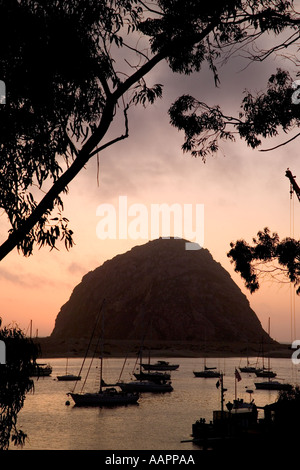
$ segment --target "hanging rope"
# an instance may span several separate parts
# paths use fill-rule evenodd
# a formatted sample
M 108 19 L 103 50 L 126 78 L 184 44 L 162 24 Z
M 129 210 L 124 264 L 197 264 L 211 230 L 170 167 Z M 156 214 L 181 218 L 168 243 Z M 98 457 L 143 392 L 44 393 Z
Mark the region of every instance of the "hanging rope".
M 295 304 L 295 291 L 294 287 L 291 282 L 290 285 L 290 301 L 291 323 L 291 342 L 293 342 L 296 338 L 296 325 Z M 290 237 L 294 239 L 294 199 L 293 195 L 294 193 L 292 183 L 290 186 Z

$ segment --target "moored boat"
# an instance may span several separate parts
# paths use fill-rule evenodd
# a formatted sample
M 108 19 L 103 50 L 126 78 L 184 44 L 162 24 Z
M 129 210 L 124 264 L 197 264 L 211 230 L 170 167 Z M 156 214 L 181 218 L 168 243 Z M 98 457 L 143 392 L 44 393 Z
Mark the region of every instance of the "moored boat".
M 121 389 L 123 391 L 144 393 L 142 392 L 158 393 L 162 393 L 169 392 L 173 391 L 173 386 L 172 388 L 171 382 L 153 382 L 149 380 L 136 380 L 138 381 L 124 382 L 120 382 L 117 384 Z
M 57 380 L 60 381 L 76 381 L 81 380 L 81 376 L 80 375 L 76 375 L 74 374 L 68 373 L 68 359 L 67 357 L 66 366 L 66 373 L 63 375 L 61 375 L 57 376 Z
M 147 370 L 152 370 L 165 371 L 176 370 L 179 368 L 179 364 L 171 364 L 168 362 L 161 360 L 160 360 L 153 364 L 149 363 L 143 363 L 141 364 L 144 369 Z
M 199 371 L 193 371 L 193 374 L 196 376 L 194 377 L 212 378 L 216 378 L 220 377 L 220 372 L 213 370 L 203 369 L 205 370 Z
M 277 375 L 277 373 L 271 370 L 270 363 L 270 356 L 268 356 L 268 367 L 264 367 L 264 363 L 262 369 L 255 372 L 255 374 L 257 377 L 266 378 L 275 378 Z M 268 335 L 270 335 L 270 317 L 268 320 Z
M 293 387 L 290 384 L 277 381 L 267 380 L 269 381 L 259 382 L 255 382 L 255 385 L 256 389 L 261 390 L 275 390 L 279 391 L 284 390 L 289 390 Z
M 33 364 L 32 367 L 30 374 L 31 377 L 43 377 L 50 376 L 52 372 L 52 368 L 49 364 L 37 363 L 35 364 Z
M 239 368 L 240 372 L 247 373 L 254 373 L 261 370 L 263 368 L 259 367 L 258 366 L 258 358 L 256 361 L 255 365 L 250 363 L 249 358 L 247 353 L 247 359 L 246 364 L 248 365 L 244 366 L 239 366 Z M 247 347 L 247 352 L 248 350 L 248 345 Z
M 95 392 L 83 392 L 75 393 L 75 386 L 72 392 L 66 394 L 71 397 L 77 406 L 119 406 L 132 404 L 136 404 L 139 399 L 139 393 L 119 390 L 114 386 L 106 385 L 103 379 L 103 342 L 104 320 L 104 311 L 102 317 L 101 349 L 100 362 L 100 384 L 99 391 Z M 105 302 L 103 301 L 91 339 L 92 340 L 94 334 L 100 317 L 101 312 Z M 90 368 L 89 366 L 88 373 Z
M 251 409 L 256 406 L 254 402 L 254 399 L 249 402 L 246 402 L 242 399 L 241 399 L 238 398 L 233 400 L 233 404 L 232 409 L 242 409 L 246 408 Z M 229 409 L 227 403 L 227 409 Z
M 72 397 L 73 400 L 77 406 L 116 406 L 132 404 L 137 404 L 139 397 L 139 393 L 130 393 L 119 391 L 114 387 L 112 388 L 100 389 L 99 392 L 93 393 L 77 393 L 69 392 L 67 395 Z
M 170 380 L 171 376 L 170 373 L 165 372 L 153 371 L 146 372 L 140 371 L 141 372 L 137 372 L 133 373 L 133 374 L 137 380 L 149 380 L 153 382 L 158 382 Z
M 256 371 L 255 374 L 257 377 L 266 378 L 275 378 L 277 375 L 277 373 L 273 371 L 268 369 L 263 369 L 265 370 Z
M 254 373 L 258 372 L 262 370 L 261 368 L 258 368 L 254 366 L 246 366 L 242 367 L 239 367 L 240 372 L 247 373 Z
M 81 376 L 76 375 L 72 374 L 64 374 L 66 375 L 58 376 L 57 375 L 57 380 L 60 381 L 74 381 L 81 380 Z
M 193 371 L 193 373 L 195 377 L 212 378 L 219 378 L 220 376 L 220 372 L 216 370 L 216 367 L 207 367 L 206 364 L 206 358 L 204 358 L 204 366 L 203 370 L 199 371 Z

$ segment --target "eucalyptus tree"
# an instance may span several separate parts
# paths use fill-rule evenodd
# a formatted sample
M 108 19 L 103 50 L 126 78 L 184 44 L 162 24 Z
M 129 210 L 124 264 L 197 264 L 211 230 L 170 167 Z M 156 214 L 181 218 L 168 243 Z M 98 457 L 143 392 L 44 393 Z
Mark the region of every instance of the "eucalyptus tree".
M 32 255 L 34 245 L 55 248 L 61 238 L 69 249 L 73 243 L 73 233 L 63 212 L 63 195 L 72 181 L 91 159 L 96 159 L 103 150 L 129 137 L 130 122 L 129 115 L 135 106 L 151 103 L 162 97 L 163 83 L 148 87 L 150 73 L 159 63 L 166 61 L 172 72 L 187 75 L 201 72 L 202 64 L 208 63 L 217 85 L 219 81 L 216 59 L 236 48 L 243 48 L 271 33 L 278 42 L 277 47 L 285 47 L 295 42 L 299 34 L 299 16 L 294 10 L 292 1 L 276 0 L 230 0 L 205 2 L 196 0 L 65 0 L 1 0 L 0 5 L 0 78 L 6 85 L 6 104 L 0 105 L 0 206 L 6 215 L 9 226 L 8 236 L 0 245 L 0 260 L 16 248 L 26 256 Z M 226 128 L 234 118 L 224 115 L 218 107 L 210 108 L 196 98 L 185 95 L 178 98 L 169 111 L 171 124 L 186 132 L 183 150 L 205 159 L 208 154 L 217 151 L 219 139 L 233 139 L 232 132 Z M 233 122 L 251 144 L 255 141 L 257 129 L 252 130 L 245 101 L 245 115 Z M 112 126 L 120 114 L 123 120 L 123 131 Z M 286 38 L 286 30 L 290 39 L 288 44 Z M 116 136 L 107 137 L 114 131 Z
M 253 293 L 259 289 L 261 279 L 265 277 L 272 278 L 279 282 L 290 282 L 295 285 L 297 294 L 300 294 L 300 241 L 290 237 L 287 237 L 281 240 L 279 236 L 276 232 L 271 233 L 270 228 L 265 228 L 258 232 L 256 237 L 254 237 L 251 244 L 242 239 L 236 241 L 230 244 L 231 247 L 227 255 L 231 260 L 235 267 L 235 271 L 239 273 L 243 279 L 248 290 Z
M 0 329 L 0 340 L 5 344 L 6 354 L 5 363 L 0 363 L 0 450 L 4 450 L 8 449 L 11 443 L 18 446 L 24 445 L 27 436 L 23 429 L 19 427 L 17 422 L 18 414 L 22 408 L 27 394 L 34 391 L 34 383 L 31 377 L 32 367 L 34 366 L 38 353 L 38 347 L 31 338 L 27 338 L 21 330 L 16 327 L 4 327 Z

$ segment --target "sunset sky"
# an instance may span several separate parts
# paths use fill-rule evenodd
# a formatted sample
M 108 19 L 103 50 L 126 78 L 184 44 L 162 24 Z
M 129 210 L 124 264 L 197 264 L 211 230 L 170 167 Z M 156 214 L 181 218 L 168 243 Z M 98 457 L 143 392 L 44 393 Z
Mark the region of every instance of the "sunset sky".
M 164 84 L 163 99 L 146 108 L 138 107 L 129 109 L 129 138 L 104 151 L 100 156 L 99 186 L 97 182 L 97 162 L 93 159 L 70 186 L 68 195 L 64 197 L 65 208 L 64 215 L 69 218 L 76 245 L 67 253 L 62 244 L 59 251 L 35 250 L 32 257 L 26 258 L 14 251 L 1 262 L 0 273 L 1 305 L 0 315 L 5 325 L 15 322 L 26 331 L 32 319 L 34 334 L 37 329 L 39 336 L 48 336 L 52 332 L 57 314 L 85 273 L 94 269 L 113 256 L 127 251 L 136 245 L 146 243 L 148 239 L 100 240 L 95 233 L 99 218 L 95 215 L 99 204 L 112 204 L 118 209 L 119 196 L 127 196 L 128 205 L 135 203 L 144 205 L 148 208 L 154 203 L 204 205 L 204 246 L 221 265 L 227 270 L 246 296 L 265 330 L 271 317 L 271 336 L 280 341 L 291 341 L 291 321 L 290 286 L 265 279 L 258 292 L 251 295 L 245 288 L 242 280 L 235 272 L 226 255 L 230 247 L 230 242 L 242 238 L 250 242 L 259 230 L 268 227 L 283 237 L 290 235 L 290 205 L 289 182 L 284 173 L 289 167 L 300 183 L 299 139 L 274 151 L 266 153 L 250 149 L 240 140 L 222 146 L 223 150 L 213 157 L 208 157 L 206 163 L 182 153 L 183 135 L 170 126 L 167 111 L 169 107 L 180 94 L 188 93 L 210 105 L 220 104 L 226 113 L 237 115 L 244 88 L 253 92 L 263 90 L 270 75 L 278 66 L 287 67 L 296 80 L 296 72 L 289 61 L 273 57 L 264 62 L 253 64 L 245 68 L 247 62 L 239 57 L 219 69 L 220 87 L 216 89 L 211 72 L 205 66 L 199 73 L 188 77 L 172 74 L 165 63 L 153 70 L 148 82 Z M 294 237 L 299 238 L 300 204 L 294 197 Z M 297 325 L 296 338 L 300 338 L 300 301 L 295 299 Z M 3 241 L 6 237 L 7 227 L 4 214 L 0 216 L 0 236 Z M 261 148 L 269 148 L 287 139 L 286 135 L 264 143 Z M 110 134 L 116 136 L 124 131 L 123 124 L 117 122 Z

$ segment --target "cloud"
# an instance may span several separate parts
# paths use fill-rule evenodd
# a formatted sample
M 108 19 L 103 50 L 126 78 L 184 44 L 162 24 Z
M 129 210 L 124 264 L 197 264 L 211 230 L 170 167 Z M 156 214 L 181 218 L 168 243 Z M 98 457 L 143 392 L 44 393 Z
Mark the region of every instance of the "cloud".
M 4 268 L 0 268 L 0 279 L 19 285 L 24 286 L 28 286 L 28 283 L 25 277 L 25 280 L 21 275 L 14 273 L 16 272 L 13 273 L 8 270 Z
M 5 281 L 14 285 L 18 286 L 22 288 L 30 289 L 34 289 L 34 290 L 48 287 L 55 288 L 62 285 L 62 281 L 49 273 L 40 275 L 35 273 L 31 271 L 31 265 L 28 265 L 28 269 L 24 270 L 19 268 L 17 273 L 15 269 L 0 268 L 0 280 Z M 36 272 L 38 272 L 38 264 L 39 263 L 35 264 L 35 260 L 33 255 L 32 259 L 34 270 Z
M 72 274 L 78 274 L 82 275 L 86 273 L 86 267 L 85 267 L 77 262 L 75 261 L 74 261 L 67 267 L 67 271 Z

